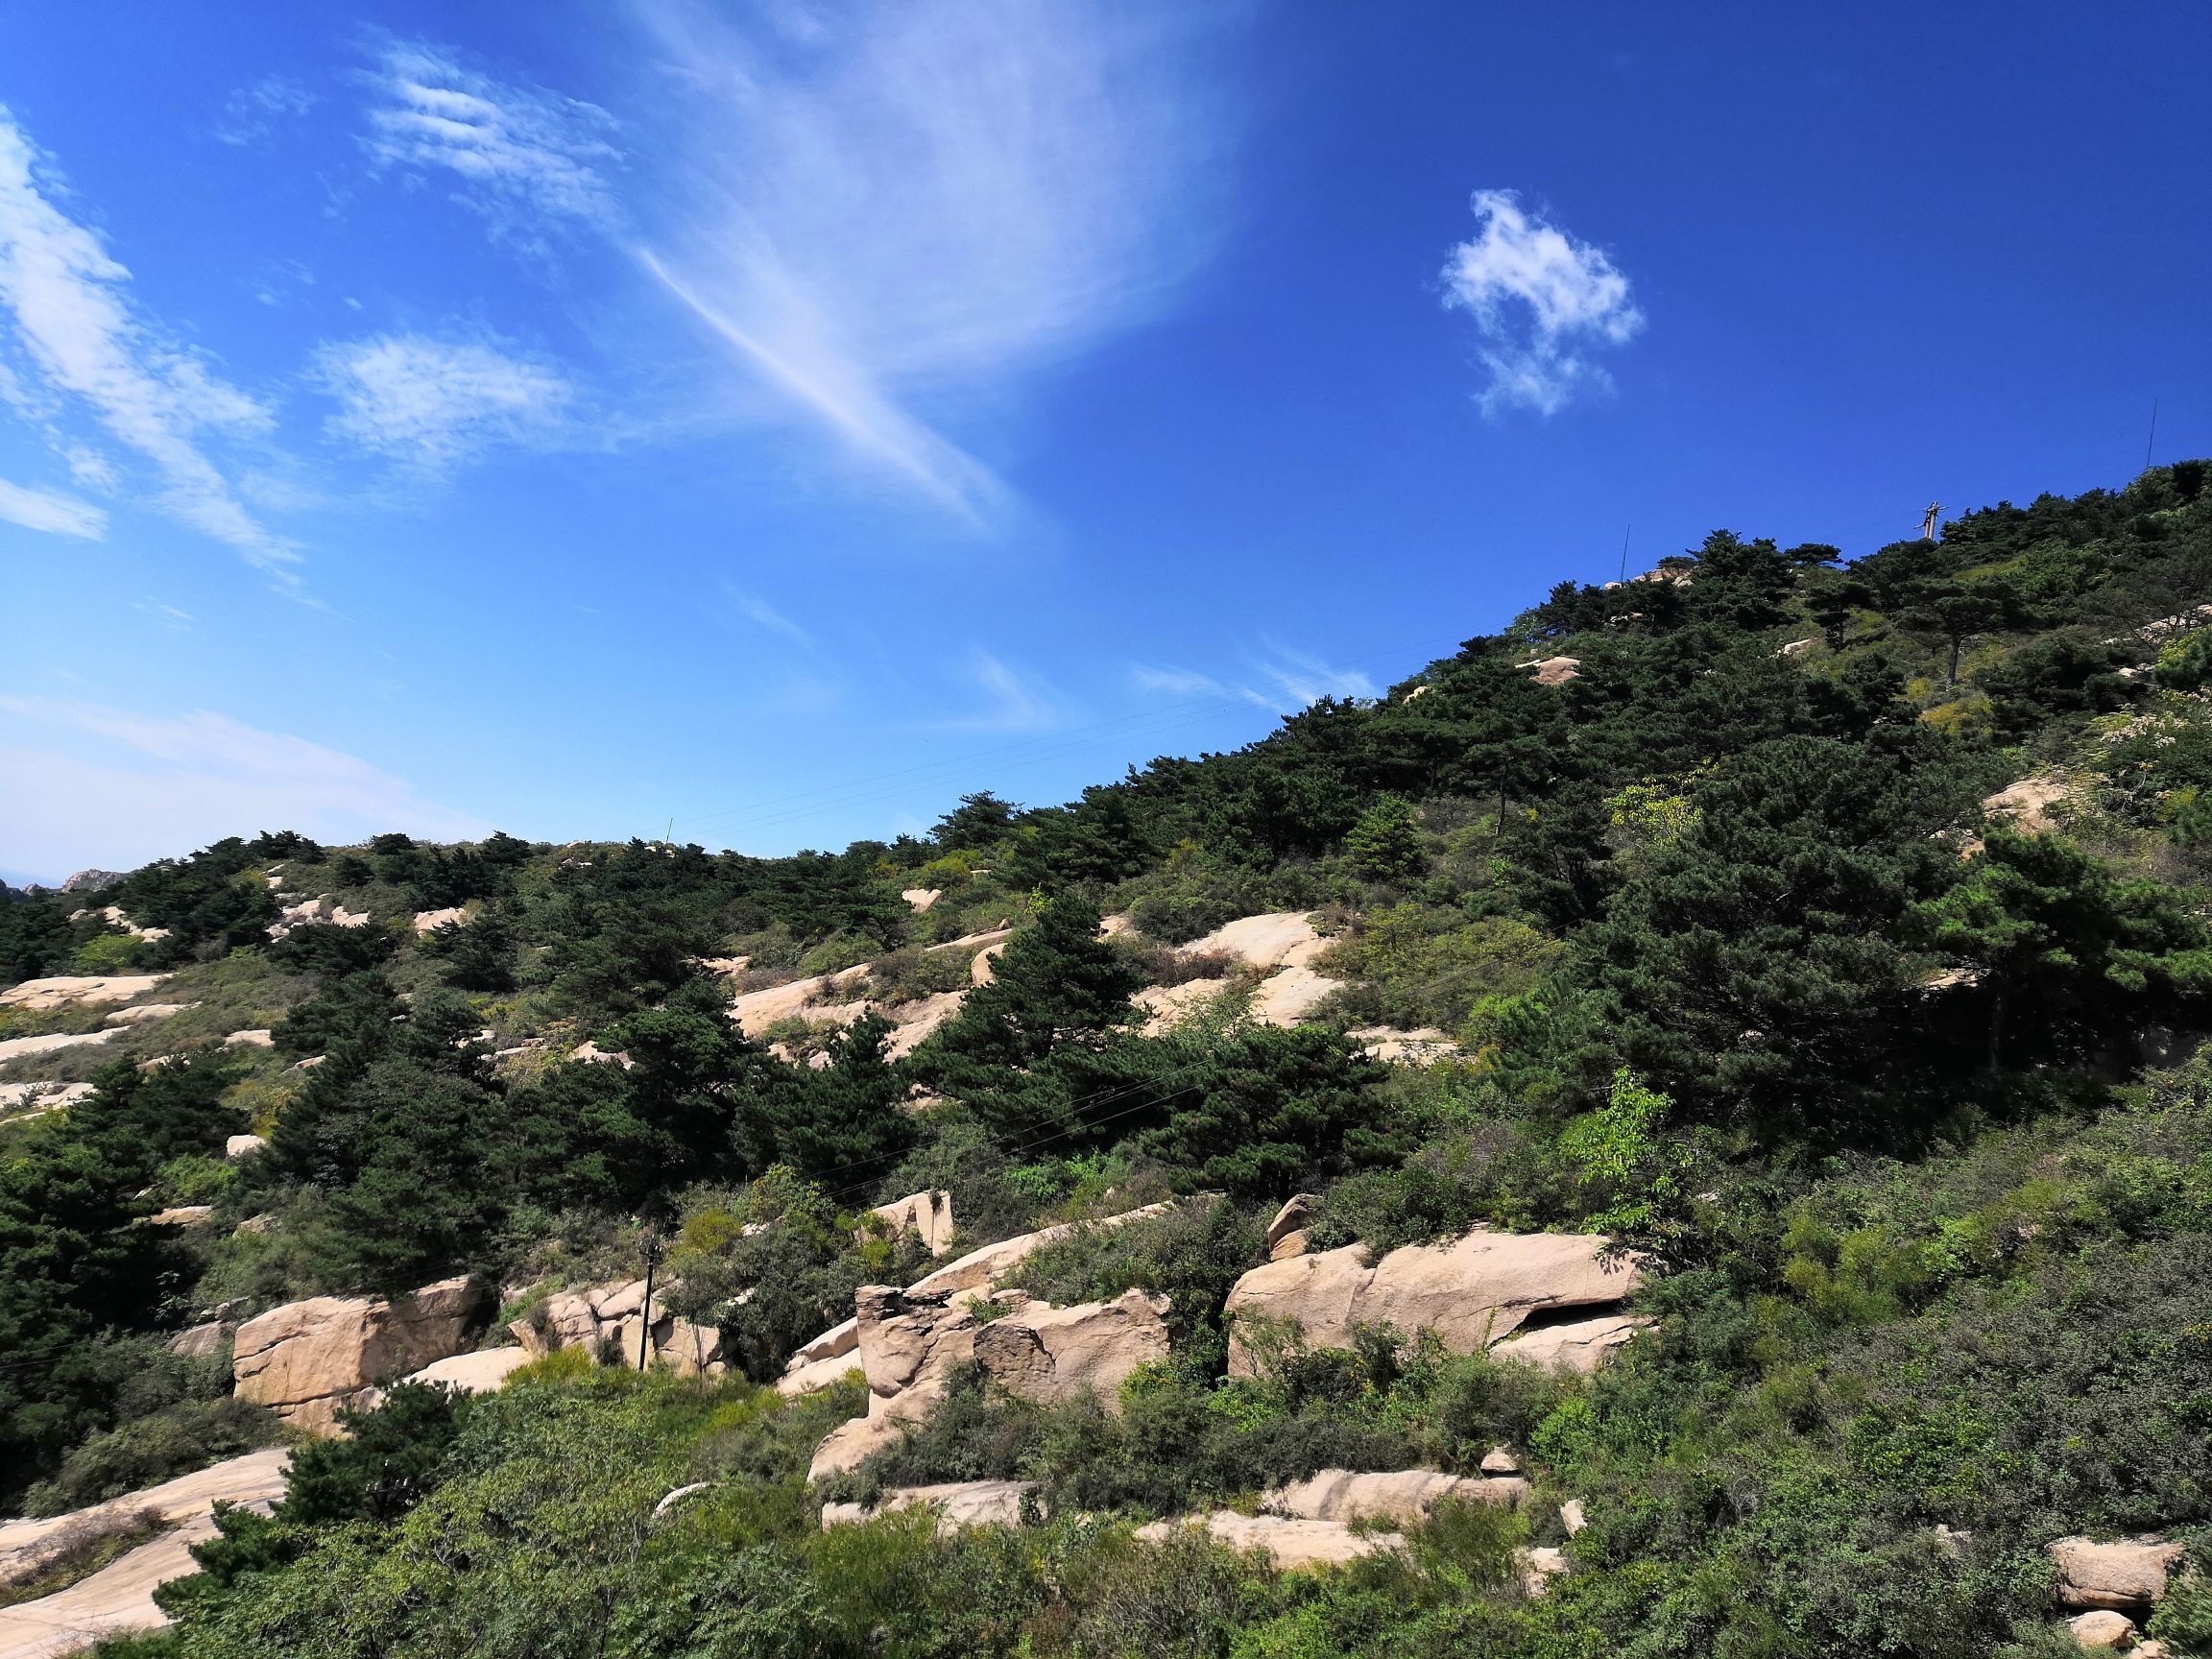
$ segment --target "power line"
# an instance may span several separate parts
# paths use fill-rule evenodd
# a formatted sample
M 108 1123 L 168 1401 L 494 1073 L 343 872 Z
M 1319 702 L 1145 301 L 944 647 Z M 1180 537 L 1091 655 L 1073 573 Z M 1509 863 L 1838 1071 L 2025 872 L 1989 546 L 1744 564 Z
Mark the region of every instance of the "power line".
M 2158 411 L 2158 398 L 2154 396 L 2151 416 L 2150 434 L 2147 442 L 2144 468 L 2147 472 L 2152 465 L 2152 457 L 2155 437 L 2155 432 Z

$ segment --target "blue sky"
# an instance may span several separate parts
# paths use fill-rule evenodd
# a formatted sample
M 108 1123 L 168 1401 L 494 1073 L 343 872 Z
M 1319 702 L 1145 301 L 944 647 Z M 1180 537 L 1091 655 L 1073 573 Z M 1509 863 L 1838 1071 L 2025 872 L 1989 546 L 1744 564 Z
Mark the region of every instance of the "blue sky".
M 1316 694 L 1369 695 L 1573 578 L 1602 579 L 1693 544 L 1717 526 L 1864 551 L 1916 530 L 1921 510 L 2122 483 L 2141 467 L 2154 397 L 2159 458 L 2212 452 L 2212 139 L 2200 99 L 2212 17 L 2201 6 L 1525 7 L 1022 3 L 304 7 L 237 2 L 102 17 L 24 6 L 0 16 L 0 875 L 51 880 L 82 864 L 124 867 L 229 832 L 661 834 L 766 853 L 924 828 L 965 788 L 1050 802 L 1152 756 L 1239 744 Z

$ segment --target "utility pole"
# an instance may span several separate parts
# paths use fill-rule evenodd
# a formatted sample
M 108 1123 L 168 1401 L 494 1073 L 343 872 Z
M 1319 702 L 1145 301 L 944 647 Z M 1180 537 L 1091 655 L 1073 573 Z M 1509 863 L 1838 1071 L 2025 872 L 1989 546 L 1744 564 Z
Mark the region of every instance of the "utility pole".
M 2148 471 L 2152 465 L 2152 455 L 2154 445 L 2156 421 L 2158 413 L 2158 398 L 2154 397 L 2151 415 L 2150 433 L 2147 441 L 2144 470 Z
M 1925 541 L 1933 541 L 1936 540 L 1936 532 L 1942 508 L 1939 502 L 1932 501 L 1926 511 L 1921 538 Z
M 641 1328 L 637 1368 L 641 1374 L 647 1370 L 650 1352 L 652 1318 L 651 1308 L 654 1289 L 655 1269 L 662 1252 L 657 1229 L 648 1224 L 642 1237 L 646 1269 L 644 1296 L 640 1310 Z
M 1632 534 L 1632 520 L 1624 530 L 1624 534 L 1620 571 L 1620 579 L 1624 585 L 1625 579 L 1625 570 L 1628 554 L 1630 538 Z

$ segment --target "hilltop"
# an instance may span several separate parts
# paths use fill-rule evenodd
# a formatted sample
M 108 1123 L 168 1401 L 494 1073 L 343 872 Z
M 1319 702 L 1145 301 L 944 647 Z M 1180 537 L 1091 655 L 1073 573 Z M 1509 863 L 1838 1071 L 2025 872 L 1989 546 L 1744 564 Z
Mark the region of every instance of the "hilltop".
M 2028 1654 L 2074 1643 L 2059 1619 L 2117 1612 L 2177 1653 L 2212 1648 L 2212 466 L 2187 461 L 2113 491 L 1984 509 L 1862 558 L 1721 533 L 1627 583 L 1572 585 L 1368 701 L 1321 701 L 1238 752 L 1160 760 L 1057 806 L 966 796 L 927 834 L 770 860 L 661 842 L 323 845 L 273 831 L 0 905 L 0 1504 L 49 1517 L 107 1503 L 70 1533 L 0 1534 L 0 1653 L 16 1609 L 198 1529 L 200 1573 L 159 1592 L 176 1628 L 110 1644 L 115 1654 L 1368 1653 Z M 250 1458 L 261 1507 L 206 1518 L 217 1465 Z M 192 1522 L 113 1501 L 203 1471 Z

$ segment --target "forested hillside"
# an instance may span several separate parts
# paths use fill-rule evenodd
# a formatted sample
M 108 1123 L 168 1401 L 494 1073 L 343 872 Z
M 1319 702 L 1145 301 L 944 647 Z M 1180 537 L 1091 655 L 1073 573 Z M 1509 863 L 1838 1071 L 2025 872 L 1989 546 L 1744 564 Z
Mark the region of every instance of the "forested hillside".
M 467 1345 L 502 1348 L 573 1290 L 659 1273 L 671 1312 L 718 1342 L 715 1375 L 568 1345 L 479 1395 L 401 1383 L 342 1439 L 303 1439 L 274 1515 L 229 1512 L 195 1576 L 162 1591 L 175 1628 L 108 1645 L 131 1655 L 1813 1654 L 2069 1652 L 2052 1541 L 2152 1535 L 2176 1545 L 2163 1599 L 2131 1613 L 2172 1653 L 2212 1648 L 2212 466 L 2159 467 L 2121 491 L 1986 509 L 1862 558 L 1723 534 L 1625 584 L 1573 585 L 1368 702 L 1320 702 L 1238 753 L 1159 761 L 1057 806 L 966 796 L 926 835 L 769 860 L 661 843 L 320 846 L 292 832 L 231 840 L 79 891 L 5 893 L 0 983 L 103 977 L 116 988 L 0 997 L 0 1508 L 57 1515 L 300 1433 L 233 1383 L 238 1326 L 311 1296 L 394 1297 L 460 1275 L 488 1289 Z M 870 1286 L 916 1285 L 936 1255 L 1139 1211 L 1054 1235 L 1000 1282 L 1056 1308 L 1157 1293 L 1167 1348 L 1101 1397 L 1028 1397 L 969 1364 L 867 1458 L 808 1481 L 818 1443 L 865 1403 L 860 1382 L 773 1388 Z M 1553 1370 L 1387 1323 L 1353 1323 L 1346 1347 L 1224 1312 L 1233 1286 L 1277 1253 L 1269 1218 L 1301 1192 L 1299 1248 L 1385 1252 L 1492 1232 L 1607 1236 L 1640 1276 L 1606 1362 Z M 1516 1502 L 1450 1503 L 1336 1571 L 1282 1571 L 1196 1532 L 1138 1540 L 1144 1522 L 1227 1509 L 1328 1468 L 1477 1477 L 1501 1447 L 1528 1481 Z M 824 1530 L 822 1505 L 980 1479 L 1031 1481 L 1018 1523 L 944 1532 L 914 1510 Z M 950 1204 L 951 1245 L 871 1210 L 932 1192 Z

